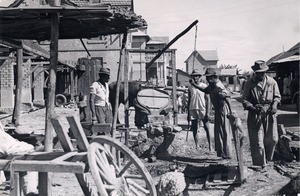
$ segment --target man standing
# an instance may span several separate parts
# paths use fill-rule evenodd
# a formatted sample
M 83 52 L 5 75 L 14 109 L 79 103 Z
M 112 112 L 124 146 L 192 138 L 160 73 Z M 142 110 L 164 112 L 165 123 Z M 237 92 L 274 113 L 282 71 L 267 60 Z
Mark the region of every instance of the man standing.
M 108 68 L 101 68 L 99 72 L 99 80 L 93 83 L 92 84 L 90 88 L 90 106 L 92 114 L 92 123 L 94 124 L 98 122 L 99 123 L 112 123 L 112 110 L 111 105 L 109 101 L 109 91 L 108 82 L 110 78 L 110 69 Z
M 278 102 L 280 104 L 281 97 L 277 83 L 274 79 L 266 75 L 266 71 L 269 69 L 264 61 L 259 60 L 251 67 L 255 73 L 253 77 L 245 84 L 245 86 L 242 98 L 243 98 L 243 105 L 245 109 L 249 111 L 248 114 L 247 124 L 249 135 L 250 145 L 252 160 L 254 166 L 261 166 L 263 170 L 265 166 L 267 161 L 272 161 L 274 152 L 278 139 L 277 122 L 276 114 Z
M 208 115 L 209 109 L 208 111 L 209 105 L 209 98 L 202 92 L 198 89 L 191 85 L 188 89 L 188 105 L 187 103 L 188 111 L 188 118 L 191 122 L 191 130 L 193 131 L 193 135 L 196 146 L 197 149 L 198 147 L 198 130 L 199 122 L 201 125 L 203 121 L 204 130 L 206 131 L 209 147 L 209 150 L 212 151 L 212 147 L 210 134 L 209 129 Z M 202 75 L 199 71 L 195 69 L 191 74 L 193 82 L 198 86 L 205 88 L 208 86 L 205 83 L 201 82 L 200 79 Z
M 197 85 L 192 79 L 191 84 L 198 89 L 210 95 L 210 99 L 215 111 L 214 133 L 215 143 L 215 149 L 217 153 L 217 156 L 226 159 L 232 158 L 232 141 L 231 143 L 232 134 L 230 122 L 228 118 L 227 119 L 227 114 L 231 114 L 230 94 L 222 83 L 218 78 L 217 74 L 216 69 L 212 68 L 207 68 L 205 73 L 206 79 L 209 84 L 207 87 L 199 85 Z

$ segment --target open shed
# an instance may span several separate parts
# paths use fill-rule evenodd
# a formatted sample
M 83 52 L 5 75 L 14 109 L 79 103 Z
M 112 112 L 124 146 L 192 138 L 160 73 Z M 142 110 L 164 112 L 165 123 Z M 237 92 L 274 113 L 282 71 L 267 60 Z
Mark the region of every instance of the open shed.
M 22 43 L 14 44 L 16 40 L 35 40 L 39 41 L 46 40 L 50 40 L 50 61 L 48 89 L 48 95 L 46 109 L 45 146 L 45 151 L 52 151 L 52 136 L 53 129 L 50 125 L 50 118 L 53 114 L 54 108 L 56 81 L 56 76 L 58 60 L 58 39 L 75 39 L 96 37 L 101 35 L 118 34 L 123 34 L 123 38 L 122 47 L 120 53 L 120 70 L 124 64 L 124 53 L 128 29 L 142 27 L 147 25 L 145 21 L 139 16 L 133 13 L 132 4 L 127 7 L 119 6 L 113 6 L 110 4 L 100 2 L 84 1 L 48 1 L 50 2 L 41 1 L 37 4 L 33 5 L 27 2 L 21 0 L 17 0 L 7 7 L 0 7 L 0 22 L 1 26 L 0 35 L 0 39 L 10 42 L 17 52 L 18 82 L 16 86 L 17 92 L 15 99 L 14 116 L 17 118 L 20 111 L 20 95 L 22 92 L 22 86 L 23 72 L 22 68 L 23 62 L 23 51 L 24 47 Z M 45 173 L 40 180 L 40 187 L 43 191 L 41 195 L 48 195 L 48 175 Z M 122 73 L 119 71 L 118 76 Z

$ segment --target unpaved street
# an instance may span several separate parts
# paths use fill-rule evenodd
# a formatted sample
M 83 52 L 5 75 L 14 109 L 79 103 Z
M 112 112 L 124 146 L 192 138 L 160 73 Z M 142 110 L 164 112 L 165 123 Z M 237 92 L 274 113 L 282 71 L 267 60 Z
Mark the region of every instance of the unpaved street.
M 268 171 L 261 173 L 249 168 L 251 165 L 251 160 L 247 135 L 246 122 L 247 111 L 244 111 L 237 95 L 233 101 L 233 109 L 238 112 L 239 116 L 242 120 L 243 130 L 246 137 L 243 151 L 244 153 L 244 161 L 246 180 L 243 184 L 220 186 L 214 186 L 204 189 L 204 184 L 210 168 L 215 166 L 220 167 L 224 166 L 237 165 L 236 158 L 229 160 L 224 160 L 218 159 L 214 153 L 209 152 L 206 137 L 204 130 L 200 130 L 200 137 L 201 149 L 196 149 L 193 140 L 192 133 L 189 133 L 188 141 L 186 141 L 186 130 L 176 133 L 174 140 L 168 149 L 169 155 L 164 157 L 158 157 L 157 162 L 150 163 L 143 161 L 154 180 L 157 183 L 161 175 L 169 171 L 169 166 L 174 164 L 178 166 L 178 171 L 183 172 L 189 185 L 184 195 L 198 196 L 201 195 L 250 195 L 279 195 L 281 189 L 290 182 L 290 177 L 280 173 L 275 169 L 274 165 L 284 162 L 277 160 L 267 166 Z M 71 195 L 83 195 L 78 183 L 74 175 L 64 173 L 60 174 L 54 173 L 52 180 L 52 195 L 58 196 Z M 32 112 L 28 112 L 28 108 L 24 107 L 21 116 L 21 122 L 20 130 L 24 132 L 33 132 L 37 134 L 42 134 L 44 129 L 44 121 L 45 109 L 38 109 Z M 284 105 L 279 107 L 278 116 L 279 123 L 284 124 L 287 129 L 299 134 L 299 119 L 297 116 L 293 105 Z M 299 170 L 299 162 L 295 162 L 288 163 L 284 166 L 292 175 L 296 175 Z M 62 117 L 73 114 L 74 109 L 64 108 L 56 108 L 56 112 Z M 0 186 L 0 195 L 9 195 L 9 183 L 5 183 Z M 1 114 L 1 120 L 4 124 L 10 121 L 11 117 L 7 114 Z M 179 124 L 187 124 L 186 120 L 186 114 L 179 114 Z M 134 112 L 132 112 L 130 118 L 132 125 Z M 121 108 L 120 118 L 122 122 L 123 117 Z M 70 126 L 65 121 L 64 126 Z M 214 124 L 210 124 L 212 130 Z M 59 144 L 54 147 L 59 148 Z

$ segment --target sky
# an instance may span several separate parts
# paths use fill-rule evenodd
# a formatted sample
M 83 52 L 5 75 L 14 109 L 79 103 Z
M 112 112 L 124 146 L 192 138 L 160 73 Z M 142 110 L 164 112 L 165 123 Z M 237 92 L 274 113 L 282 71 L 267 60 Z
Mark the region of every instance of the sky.
M 177 0 L 134 0 L 134 12 L 146 20 L 148 27 L 147 32 L 149 36 L 169 36 L 170 41 L 183 31 L 196 20 L 198 20 L 197 27 L 195 26 L 187 33 L 174 43 L 170 48 L 177 49 L 176 54 L 176 64 L 177 68 L 185 70 L 185 61 L 194 50 L 217 50 L 219 59 L 218 65 L 224 64 L 229 65 L 237 65 L 241 70 L 249 71 L 256 60 L 267 60 L 276 55 L 291 48 L 300 41 L 300 0 L 208 0 L 187 0 L 183 1 Z

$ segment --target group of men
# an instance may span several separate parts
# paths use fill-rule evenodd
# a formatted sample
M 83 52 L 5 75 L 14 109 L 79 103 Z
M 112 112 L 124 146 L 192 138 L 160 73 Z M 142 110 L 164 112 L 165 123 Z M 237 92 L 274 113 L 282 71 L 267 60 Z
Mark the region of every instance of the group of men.
M 255 62 L 252 68 L 254 72 L 253 77 L 245 83 L 242 95 L 242 102 L 244 109 L 248 111 L 247 125 L 249 137 L 251 153 L 253 165 L 263 170 L 268 161 L 272 161 L 276 145 L 278 140 L 277 121 L 276 117 L 277 107 L 281 100 L 281 96 L 279 90 L 277 82 L 272 78 L 266 75 L 268 67 L 264 61 L 259 60 Z M 191 126 L 196 146 L 198 148 L 198 130 L 199 124 L 203 124 L 204 129 L 206 132 L 210 151 L 212 148 L 211 138 L 208 121 L 210 112 L 210 101 L 214 109 L 214 137 L 215 149 L 217 156 L 226 159 L 232 158 L 232 144 L 231 140 L 232 136 L 231 124 L 227 116 L 232 113 L 230 99 L 230 93 L 218 78 L 217 70 L 213 68 L 207 68 L 205 74 L 208 85 L 200 80 L 202 75 L 198 70 L 194 70 L 191 74 L 192 79 L 190 81 L 191 85 L 188 89 L 188 120 L 191 121 Z
M 207 84 L 201 81 L 202 74 L 196 68 L 191 74 L 190 86 L 188 89 L 188 120 L 191 121 L 191 129 L 193 133 L 196 148 L 199 148 L 198 127 L 202 125 L 206 133 L 210 151 L 215 150 L 218 157 L 225 159 L 231 159 L 233 155 L 232 150 L 232 130 L 230 122 L 227 116 L 232 113 L 230 93 L 219 79 L 216 68 L 207 68 L 205 73 Z M 263 169 L 266 166 L 267 162 L 272 160 L 276 145 L 278 140 L 277 121 L 276 117 L 277 107 L 281 100 L 281 96 L 279 90 L 277 82 L 272 78 L 266 75 L 268 67 L 264 61 L 259 60 L 255 62 L 252 68 L 254 72 L 253 77 L 244 84 L 242 96 L 242 102 L 244 109 L 248 111 L 247 125 L 249 137 L 252 160 L 254 166 L 258 166 Z M 110 70 L 107 68 L 101 68 L 99 72 L 99 79 L 91 85 L 90 103 L 93 123 L 112 123 L 112 109 L 109 100 L 109 95 L 108 82 L 110 78 Z M 209 127 L 209 122 L 211 110 L 211 104 L 214 109 L 214 147 L 213 149 Z
M 245 84 L 242 96 L 242 102 L 245 109 L 249 111 L 248 114 L 247 125 L 249 136 L 253 165 L 263 168 L 267 165 L 267 161 L 272 161 L 276 144 L 278 140 L 277 121 L 276 117 L 277 107 L 280 102 L 281 97 L 277 83 L 274 79 L 266 75 L 268 67 L 264 61 L 256 61 L 252 68 L 254 72 L 254 76 L 249 80 Z M 198 130 L 199 124 L 203 124 L 204 129 L 206 132 L 209 145 L 209 150 L 213 151 L 209 128 L 210 102 L 214 109 L 214 148 L 218 156 L 227 159 L 232 158 L 232 144 L 231 140 L 232 136 L 231 126 L 227 115 L 232 113 L 230 99 L 230 93 L 218 78 L 217 70 L 213 68 L 207 68 L 205 74 L 208 85 L 200 81 L 202 74 L 197 70 L 193 70 L 190 81 L 191 85 L 188 89 L 188 120 L 191 121 L 191 127 L 197 149 L 199 147 Z M 99 79 L 90 86 L 90 103 L 93 123 L 112 123 L 112 109 L 109 100 L 109 93 L 108 82 L 110 78 L 110 70 L 107 68 L 101 68 L 99 72 Z M 0 126 L 0 135 L 4 141 L 8 141 L 10 145 L 15 144 L 12 152 L 0 147 L 0 157 L 9 154 L 29 153 L 33 151 L 33 146 L 25 144 L 14 139 L 3 131 L 3 126 Z M 26 176 L 31 178 L 31 191 L 26 183 L 25 193 L 32 193 L 36 194 L 37 180 L 36 174 L 30 173 Z M 22 145 L 22 150 L 19 149 Z

